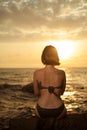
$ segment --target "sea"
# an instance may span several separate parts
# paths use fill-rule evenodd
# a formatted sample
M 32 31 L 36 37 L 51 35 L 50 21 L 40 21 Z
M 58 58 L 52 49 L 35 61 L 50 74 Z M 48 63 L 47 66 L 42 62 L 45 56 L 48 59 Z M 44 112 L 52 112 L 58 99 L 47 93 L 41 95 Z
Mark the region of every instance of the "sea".
M 28 84 L 32 83 L 33 81 L 33 72 L 39 68 L 0 68 L 0 121 L 1 125 L 0 127 L 5 126 L 6 128 L 9 120 L 17 116 L 26 115 L 26 116 L 32 115 L 34 110 L 37 99 L 34 95 L 33 93 L 25 92 L 22 91 L 22 88 Z M 59 68 L 64 70 L 66 74 L 66 87 L 63 97 L 62 95 L 62 99 L 64 102 L 68 113 L 83 113 L 87 112 L 87 67 L 79 67 L 77 68 L 73 67 L 75 68 Z M 8 87 L 4 87 L 4 84 L 7 84 Z M 27 112 L 27 115 L 26 114 Z

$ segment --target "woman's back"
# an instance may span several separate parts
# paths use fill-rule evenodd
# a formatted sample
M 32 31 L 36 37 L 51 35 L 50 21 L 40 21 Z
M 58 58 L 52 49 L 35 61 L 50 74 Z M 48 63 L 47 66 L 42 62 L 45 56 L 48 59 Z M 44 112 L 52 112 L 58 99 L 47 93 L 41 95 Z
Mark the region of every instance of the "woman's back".
M 61 101 L 60 96 L 63 90 L 63 86 L 64 78 L 65 74 L 64 71 L 60 70 L 57 69 L 52 66 L 49 65 L 44 68 L 36 71 L 36 76 L 38 84 L 38 85 L 40 92 L 40 96 L 38 102 L 40 105 L 41 106 L 47 108 L 54 108 L 60 106 L 62 103 L 62 99 Z M 53 86 L 54 90 L 54 93 L 50 93 L 48 89 L 50 85 L 52 89 Z M 56 96 L 57 94 L 58 96 L 58 97 Z

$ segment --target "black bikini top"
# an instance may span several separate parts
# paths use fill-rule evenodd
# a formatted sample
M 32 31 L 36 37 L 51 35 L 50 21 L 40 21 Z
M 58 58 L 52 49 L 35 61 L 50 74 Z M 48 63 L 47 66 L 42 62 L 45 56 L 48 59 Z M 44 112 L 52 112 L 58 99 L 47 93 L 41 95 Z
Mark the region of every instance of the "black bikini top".
M 47 87 L 42 86 L 41 82 L 38 82 L 38 86 L 40 90 L 43 89 L 48 89 L 48 92 L 52 94 L 52 93 L 56 96 L 58 97 L 58 96 L 54 91 L 54 89 L 61 89 L 61 86 L 55 87 L 51 86 Z M 59 98 L 60 98 L 61 97 L 59 97 Z

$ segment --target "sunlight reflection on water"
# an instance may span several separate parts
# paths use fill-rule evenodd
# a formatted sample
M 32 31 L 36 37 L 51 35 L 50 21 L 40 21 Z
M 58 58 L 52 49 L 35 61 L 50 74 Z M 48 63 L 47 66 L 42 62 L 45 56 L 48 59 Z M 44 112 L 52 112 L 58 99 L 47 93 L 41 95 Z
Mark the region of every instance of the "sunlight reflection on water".
M 82 90 L 78 89 L 77 90 L 71 91 L 65 91 L 63 97 L 62 95 L 62 99 L 63 99 L 68 112 L 72 112 L 75 113 L 79 112 L 80 113 L 86 111 L 87 111 L 87 94 L 85 90 L 84 91 L 84 95 L 83 92 L 83 88 Z

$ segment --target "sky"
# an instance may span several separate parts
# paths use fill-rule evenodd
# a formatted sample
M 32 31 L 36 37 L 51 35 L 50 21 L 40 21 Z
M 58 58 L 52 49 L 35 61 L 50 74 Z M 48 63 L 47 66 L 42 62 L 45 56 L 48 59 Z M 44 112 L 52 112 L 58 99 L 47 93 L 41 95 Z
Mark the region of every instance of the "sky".
M 61 59 L 61 67 L 87 67 L 87 0 L 0 0 L 0 67 L 7 67 L 5 68 L 11 67 L 22 68 L 31 67 L 29 68 L 36 67 L 40 67 L 42 66 L 41 59 L 41 54 L 44 47 L 52 43 L 54 46 L 56 43 L 56 46 L 62 43 L 63 44 L 61 50 L 62 50 L 62 53 L 66 53 L 70 50 L 67 46 L 67 51 L 63 51 L 64 49 L 63 45 L 65 46 L 67 41 L 70 44 L 74 43 L 73 44 L 74 50 L 72 54 L 69 58 L 63 59 Z

